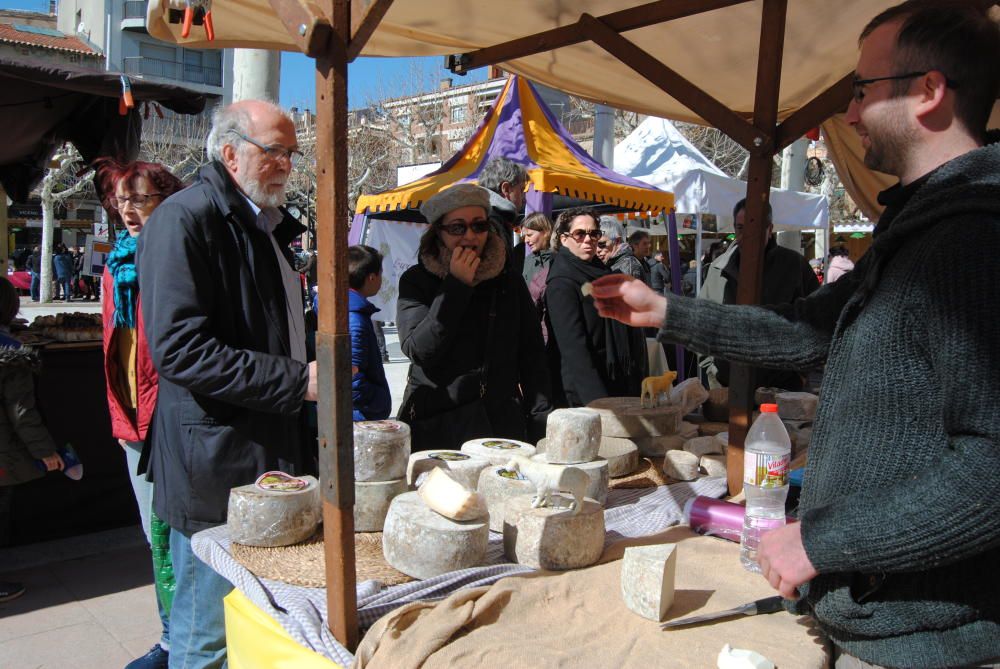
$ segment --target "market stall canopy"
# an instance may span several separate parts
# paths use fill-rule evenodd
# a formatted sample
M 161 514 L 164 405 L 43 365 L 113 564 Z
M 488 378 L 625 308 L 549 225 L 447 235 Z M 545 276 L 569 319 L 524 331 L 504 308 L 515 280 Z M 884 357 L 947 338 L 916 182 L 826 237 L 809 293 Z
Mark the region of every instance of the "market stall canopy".
M 520 77 L 511 76 L 482 123 L 462 149 L 437 170 L 416 181 L 376 195 L 366 195 L 359 198 L 356 209 L 358 213 L 366 212 L 370 217 L 395 218 L 394 213 L 415 210 L 430 196 L 458 182 L 476 182 L 486 162 L 495 157 L 504 157 L 524 166 L 528 173 L 529 182 L 537 192 L 555 193 L 575 199 L 612 205 L 618 208 L 656 212 L 670 209 L 674 201 L 671 194 L 608 169 L 585 152 L 552 114 L 530 82 Z
M 87 163 L 102 154 L 132 160 L 138 152 L 141 129 L 140 102 L 155 102 L 178 113 L 195 114 L 203 110 L 206 99 L 179 87 L 131 80 L 131 90 L 136 106 L 124 116 L 119 113 L 119 100 L 122 95 L 121 75 L 65 64 L 19 59 L 0 58 L 0 87 L 4 92 L 3 103 L 0 107 L 0 127 L 4 128 L 5 140 L 0 145 L 0 183 L 12 199 L 24 201 L 41 178 L 53 150 L 64 142 L 72 142 Z
M 726 175 L 701 153 L 669 120 L 649 116 L 626 138 L 615 147 L 614 164 L 616 169 L 626 175 L 673 193 L 678 214 L 715 214 L 719 232 L 733 231 L 732 210 L 738 201 L 746 197 L 747 182 Z M 813 230 L 825 228 L 829 220 L 829 208 L 826 198 L 821 195 L 771 188 L 769 200 L 773 208 L 774 226 L 780 230 Z M 679 232 L 695 232 L 682 228 Z
M 576 23 L 585 12 L 613 28 L 626 28 L 625 37 L 732 110 L 748 119 L 753 111 L 762 1 L 655 2 L 647 5 L 627 0 L 589 0 L 583 3 L 560 0 L 395 0 L 360 54 L 366 56 L 422 56 L 460 54 Z M 857 58 L 857 37 L 870 18 L 897 0 L 800 0 L 788 3 L 778 113 L 780 121 L 852 72 Z M 501 63 L 504 69 L 577 96 L 649 115 L 707 124 L 688 108 L 585 37 L 585 41 L 560 47 L 557 39 L 536 46 L 537 53 Z M 170 9 L 169 0 L 149 0 L 146 24 L 152 37 L 194 48 L 251 47 L 295 51 L 300 50 L 268 0 L 216 0 L 211 4 L 216 39 L 209 43 L 204 30 L 195 25 L 187 39 L 181 37 L 180 11 Z M 657 18 L 713 7 L 717 9 L 655 25 Z

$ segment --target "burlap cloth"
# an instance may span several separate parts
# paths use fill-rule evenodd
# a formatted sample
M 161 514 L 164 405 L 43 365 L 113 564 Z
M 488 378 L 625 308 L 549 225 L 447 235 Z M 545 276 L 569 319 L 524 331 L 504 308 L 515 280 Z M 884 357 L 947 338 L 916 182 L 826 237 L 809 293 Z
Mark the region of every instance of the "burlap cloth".
M 369 630 L 358 648 L 354 667 L 370 669 L 445 668 L 505 669 L 516 668 L 678 668 L 689 669 L 714 667 L 723 644 L 755 650 L 771 660 L 780 669 L 818 669 L 828 666 L 828 649 L 808 620 L 785 612 L 726 620 L 703 626 L 662 631 L 658 624 L 635 615 L 625 606 L 620 592 L 621 556 L 626 545 L 678 543 L 677 592 L 667 620 L 722 610 L 775 594 L 762 577 L 744 571 L 738 562 L 739 545 L 724 540 L 700 536 L 681 525 L 653 537 L 616 543 L 606 550 L 600 565 L 569 572 L 540 572 L 503 579 L 490 586 L 458 591 L 440 602 L 416 602 L 388 613 Z

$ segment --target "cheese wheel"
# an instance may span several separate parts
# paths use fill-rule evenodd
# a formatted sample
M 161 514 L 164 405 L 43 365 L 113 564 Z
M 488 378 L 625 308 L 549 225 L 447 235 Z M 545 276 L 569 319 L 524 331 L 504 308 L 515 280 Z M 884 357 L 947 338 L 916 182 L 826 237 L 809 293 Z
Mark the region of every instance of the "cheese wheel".
M 293 491 L 265 490 L 254 483 L 231 489 L 228 503 L 227 522 L 231 542 L 250 546 L 269 547 L 286 546 L 304 541 L 314 534 L 322 516 L 318 481 L 313 476 L 302 476 L 308 482 L 305 488 Z
M 406 475 L 407 484 L 412 488 L 418 487 L 427 473 L 436 468 L 445 469 L 451 477 L 470 490 L 476 490 L 480 472 L 490 466 L 490 462 L 486 459 L 456 450 L 437 450 L 435 451 L 423 451 L 412 454 L 409 459 Z
M 585 499 L 578 513 L 574 514 L 567 510 L 573 500 L 572 496 L 556 493 L 551 496 L 552 507 L 532 508 L 533 495 L 522 495 L 511 498 L 505 503 L 505 515 L 503 531 L 505 556 L 512 561 L 539 569 L 562 570 L 586 567 L 596 562 L 603 552 L 605 529 L 603 508 L 595 500 Z
M 453 571 L 479 565 L 485 558 L 489 536 L 488 519 L 484 517 L 478 520 L 461 522 L 448 519 L 427 507 L 416 492 L 406 492 L 393 499 L 383 528 L 383 553 L 387 562 L 396 569 L 414 578 L 426 579 Z
M 639 450 L 635 443 L 628 439 L 613 437 L 604 437 L 601 441 L 599 455 L 607 460 L 609 477 L 613 478 L 627 476 L 637 470 L 639 465 Z
M 384 523 L 391 501 L 398 495 L 408 490 L 405 478 L 400 478 L 388 481 L 355 482 L 354 526 L 355 532 L 379 532 L 383 530 Z
M 699 468 L 700 459 L 698 455 L 682 450 L 671 450 L 664 455 L 663 471 L 666 476 L 672 479 L 680 481 L 689 481 L 697 479 L 700 475 Z
M 682 435 L 671 435 L 656 437 L 637 437 L 632 439 L 638 448 L 641 455 L 648 457 L 663 457 L 667 451 L 681 449 L 686 441 Z
M 482 438 L 468 441 L 462 445 L 461 452 L 483 458 L 484 458 L 494 465 L 501 466 L 506 464 L 513 455 L 522 455 L 528 458 L 536 454 L 536 447 L 524 442 L 501 438 Z
M 406 474 L 407 462 L 410 455 L 410 427 L 403 422 L 391 420 L 355 422 L 353 430 L 354 440 L 354 458 L 355 480 L 364 482 L 373 481 L 385 481 L 403 478 Z
M 501 466 L 489 466 L 481 472 L 478 484 L 478 490 L 486 500 L 490 518 L 489 523 L 490 530 L 502 533 L 504 516 L 505 502 L 513 496 L 528 494 L 535 495 L 536 487 L 520 473 L 507 470 Z
M 592 401 L 587 407 L 598 412 L 601 418 L 602 435 L 632 439 L 642 437 L 663 436 L 677 433 L 681 421 L 682 407 L 666 405 L 649 408 L 642 408 L 640 398 L 627 397 L 625 398 L 604 398 Z
M 597 456 L 600 447 L 602 432 L 601 415 L 594 410 L 583 408 L 554 409 L 547 417 L 545 455 L 548 462 L 558 464 L 568 464 L 590 462 Z

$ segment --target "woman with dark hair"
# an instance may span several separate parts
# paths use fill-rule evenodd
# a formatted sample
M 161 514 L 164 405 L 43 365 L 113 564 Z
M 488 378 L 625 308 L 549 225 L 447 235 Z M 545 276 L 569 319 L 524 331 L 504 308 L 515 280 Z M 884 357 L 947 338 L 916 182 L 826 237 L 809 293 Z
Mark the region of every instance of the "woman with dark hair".
M 183 188 L 183 184 L 162 165 L 144 162 L 121 164 L 109 159 L 99 159 L 95 164 L 95 178 L 105 208 L 112 222 L 124 226 L 107 258 L 102 279 L 105 369 L 108 403 L 112 421 L 112 431 L 124 450 L 144 532 L 153 549 L 158 607 L 162 623 L 162 640 L 144 656 L 133 661 L 125 668 L 167 667 L 169 644 L 169 614 L 173 577 L 168 563 L 166 571 L 157 558 L 169 557 L 169 547 L 159 545 L 158 521 L 152 513 L 153 486 L 138 469 L 145 438 L 156 402 L 158 377 L 150 356 L 143 328 L 135 260 L 136 239 L 153 211 L 165 199 Z
M 826 275 L 826 283 L 833 283 L 847 273 L 854 269 L 854 264 L 850 259 L 848 249 L 844 246 L 835 246 L 830 251 L 830 260 Z
M 611 396 L 638 396 L 648 366 L 644 336 L 641 330 L 599 316 L 591 298 L 582 294 L 581 285 L 612 273 L 596 256 L 598 241 L 603 235 L 596 215 L 590 208 L 575 208 L 562 211 L 557 220 L 554 233 L 559 246 L 549 271 L 546 295 L 552 332 L 560 353 L 562 383 L 569 406 L 584 406 L 596 399 Z
M 489 223 L 489 190 L 470 184 L 457 184 L 428 199 L 420 209 L 430 224 L 420 241 L 418 263 L 406 271 L 400 279 L 396 322 L 402 351 L 411 361 L 408 380 L 398 418 L 411 426 L 413 450 L 460 448 L 464 441 L 479 437 L 502 437 L 512 439 L 541 438 L 550 407 L 548 375 L 538 319 L 522 276 L 505 269 L 506 245 Z

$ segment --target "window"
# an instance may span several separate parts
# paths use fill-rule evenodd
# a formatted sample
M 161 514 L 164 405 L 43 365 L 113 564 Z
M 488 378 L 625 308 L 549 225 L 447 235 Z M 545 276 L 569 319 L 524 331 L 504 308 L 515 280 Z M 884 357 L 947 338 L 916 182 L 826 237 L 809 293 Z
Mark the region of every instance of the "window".
M 450 151 L 455 152 L 461 150 L 464 145 L 464 140 L 459 139 L 457 140 L 451 140 L 449 143 Z
M 453 106 L 451 109 L 451 123 L 459 123 L 465 121 L 466 117 L 466 110 L 465 106 Z

